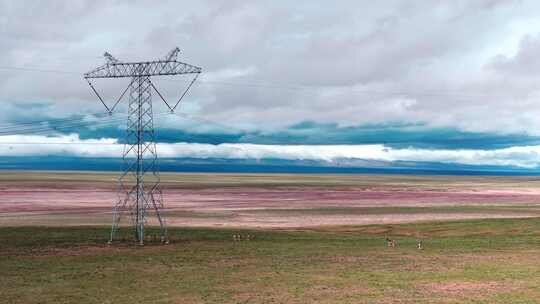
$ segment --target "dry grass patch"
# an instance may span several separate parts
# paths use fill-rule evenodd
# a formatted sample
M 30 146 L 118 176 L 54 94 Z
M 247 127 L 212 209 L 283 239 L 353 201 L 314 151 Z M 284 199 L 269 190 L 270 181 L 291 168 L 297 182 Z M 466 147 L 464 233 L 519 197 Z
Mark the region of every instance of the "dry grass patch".
M 518 286 L 514 283 L 492 281 L 486 282 L 453 281 L 449 282 L 430 283 L 422 285 L 418 288 L 423 294 L 430 295 L 430 294 L 446 296 L 446 295 L 471 296 L 492 296 L 493 294 L 506 293 L 512 292 L 518 290 Z

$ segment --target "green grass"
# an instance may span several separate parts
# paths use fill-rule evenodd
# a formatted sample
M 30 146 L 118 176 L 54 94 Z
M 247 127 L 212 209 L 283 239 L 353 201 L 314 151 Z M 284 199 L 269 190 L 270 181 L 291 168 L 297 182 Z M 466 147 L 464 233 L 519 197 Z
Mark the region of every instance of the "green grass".
M 108 227 L 8 227 L 0 228 L 0 298 L 2 303 L 536 303 L 540 295 L 540 219 L 505 219 L 395 225 L 380 225 L 322 228 L 315 230 L 279 231 L 176 228 L 170 229 L 172 244 L 166 245 L 150 242 L 142 247 L 132 244 L 130 230 L 122 230 L 122 241 L 112 246 L 106 246 Z M 233 233 L 255 236 L 251 241 L 232 242 Z M 387 236 L 398 240 L 398 248 L 386 248 L 385 240 Z M 425 250 L 416 250 L 416 241 L 423 239 Z M 156 230 L 150 230 L 149 235 L 155 234 Z
M 245 173 L 241 174 L 231 173 L 166 173 L 161 173 L 161 180 L 163 188 L 194 189 L 208 189 L 232 187 L 239 187 L 243 188 L 252 187 L 260 188 L 289 187 L 350 187 L 376 189 L 384 189 L 388 187 L 394 187 L 407 189 L 442 190 L 453 188 L 464 190 L 482 187 L 493 187 L 500 190 L 505 189 L 527 189 L 540 187 L 540 181 L 539 177 L 515 176 L 438 176 L 406 175 L 346 174 L 267 174 Z M 0 176 L 0 182 L 4 185 L 33 185 L 38 184 L 43 186 L 74 185 L 97 185 L 115 190 L 119 172 L 62 171 L 9 171 L 3 170 Z

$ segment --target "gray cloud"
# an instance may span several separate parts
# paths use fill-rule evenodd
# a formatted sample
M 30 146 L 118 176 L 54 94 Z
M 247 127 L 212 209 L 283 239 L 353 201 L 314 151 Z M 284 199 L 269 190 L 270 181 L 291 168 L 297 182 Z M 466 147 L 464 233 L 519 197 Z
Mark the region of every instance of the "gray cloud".
M 371 1 L 340 1 L 332 4 L 322 1 L 191 1 L 185 2 L 103 1 L 36 2 L 30 1 L 0 1 L 0 66 L 20 66 L 45 70 L 72 71 L 81 74 L 102 63 L 101 55 L 106 49 L 124 61 L 160 57 L 177 44 L 183 50 L 182 59 L 203 67 L 205 74 L 188 99 L 184 110 L 232 125 L 266 129 L 277 128 L 307 120 L 352 125 L 379 123 L 420 123 L 436 127 L 452 127 L 467 131 L 540 133 L 538 98 L 540 94 L 535 75 L 539 69 L 540 27 L 537 14 L 540 4 L 534 1 L 390 1 L 378 3 Z M 44 110 L 50 115 L 59 116 L 102 110 L 79 74 L 0 70 L 0 100 L 9 111 L 21 111 L 12 104 L 49 104 Z M 170 100 L 181 88 L 173 81 L 158 81 L 159 86 Z M 122 89 L 104 82 L 98 84 L 111 97 Z M 0 120 L 11 115 L 4 113 Z

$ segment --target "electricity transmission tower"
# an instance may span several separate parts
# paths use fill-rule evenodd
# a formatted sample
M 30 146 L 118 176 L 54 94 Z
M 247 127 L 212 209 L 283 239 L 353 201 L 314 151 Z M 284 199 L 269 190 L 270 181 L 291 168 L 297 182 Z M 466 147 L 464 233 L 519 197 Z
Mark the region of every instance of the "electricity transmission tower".
M 142 245 L 144 241 L 147 211 L 154 212 L 160 226 L 161 241 L 168 243 L 166 223 L 162 213 L 163 203 L 158 166 L 158 161 L 153 124 L 152 95 L 153 90 L 167 106 L 172 113 L 191 87 L 201 72 L 201 68 L 178 61 L 179 48 L 175 48 L 162 60 L 139 62 L 121 62 L 108 53 L 103 54 L 107 63 L 85 74 L 84 77 L 92 90 L 111 115 L 128 90 L 129 100 L 126 136 L 122 157 L 123 161 L 123 172 L 119 178 L 119 197 L 113 209 L 113 219 L 109 243 L 113 241 L 119 226 L 121 217 L 124 213 L 128 213 L 135 228 L 135 237 L 138 243 Z M 151 81 L 151 76 L 181 75 L 179 74 L 194 74 L 194 77 L 175 104 L 171 106 Z M 113 105 L 109 107 L 92 84 L 91 79 L 104 78 L 122 78 L 122 77 L 131 79 L 128 85 Z

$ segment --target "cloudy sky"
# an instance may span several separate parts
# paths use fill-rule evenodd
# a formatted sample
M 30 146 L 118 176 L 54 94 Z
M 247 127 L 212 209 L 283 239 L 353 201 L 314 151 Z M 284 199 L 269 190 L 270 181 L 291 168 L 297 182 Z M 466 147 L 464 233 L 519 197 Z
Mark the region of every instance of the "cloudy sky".
M 106 50 L 122 61 L 148 60 L 162 57 L 176 45 L 182 49 L 180 60 L 202 67 L 203 73 L 181 105 L 176 115 L 165 114 L 165 107 L 159 99 L 154 99 L 159 147 L 165 157 L 191 158 L 315 160 L 328 163 L 346 158 L 389 162 L 404 161 L 489 166 L 505 166 L 534 169 L 540 164 L 540 39 L 540 4 L 536 1 L 487 1 L 227 1 L 88 1 L 0 1 L 0 132 L 0 156 L 47 156 L 114 157 L 124 135 L 125 101 L 113 117 L 99 115 L 104 109 L 82 78 L 82 74 L 104 63 L 102 55 Z M 155 79 L 156 84 L 167 99 L 174 100 L 191 79 L 187 77 Z M 102 80 L 94 82 L 110 104 L 118 96 L 127 82 Z

